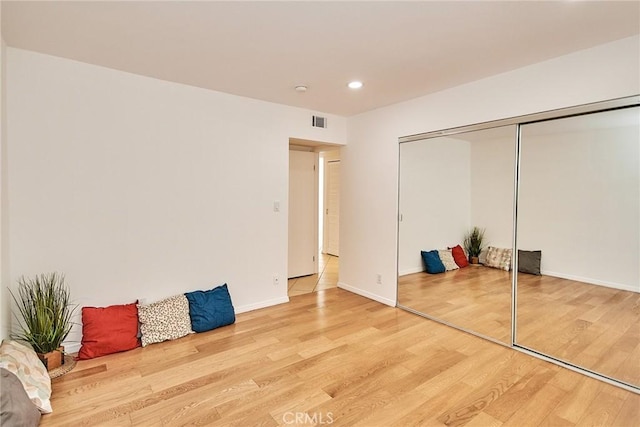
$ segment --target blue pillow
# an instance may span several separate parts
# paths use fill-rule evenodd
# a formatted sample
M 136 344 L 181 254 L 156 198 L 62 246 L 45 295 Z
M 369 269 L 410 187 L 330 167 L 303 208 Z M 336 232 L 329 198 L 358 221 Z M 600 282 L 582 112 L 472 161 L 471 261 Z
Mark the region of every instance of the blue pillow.
M 185 294 L 189 304 L 189 312 L 193 331 L 198 332 L 205 332 L 223 326 L 235 323 L 235 313 L 227 287 L 227 283 L 208 291 L 196 291 Z
M 422 258 L 426 267 L 427 272 L 431 274 L 444 273 L 446 269 L 440 258 L 437 250 L 430 251 L 421 251 Z

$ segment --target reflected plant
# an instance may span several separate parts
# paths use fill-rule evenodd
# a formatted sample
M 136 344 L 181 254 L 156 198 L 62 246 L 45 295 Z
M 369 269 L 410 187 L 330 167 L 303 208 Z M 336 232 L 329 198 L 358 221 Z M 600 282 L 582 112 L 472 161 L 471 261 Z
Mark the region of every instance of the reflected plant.
M 465 236 L 464 239 L 463 244 L 466 251 L 470 257 L 478 257 L 484 248 L 483 243 L 485 230 L 474 226 Z

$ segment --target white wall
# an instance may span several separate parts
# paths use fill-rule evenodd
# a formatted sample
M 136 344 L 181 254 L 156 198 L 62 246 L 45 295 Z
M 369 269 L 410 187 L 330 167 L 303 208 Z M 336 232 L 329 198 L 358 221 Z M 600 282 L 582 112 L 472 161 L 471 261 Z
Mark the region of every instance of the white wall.
M 513 208 L 515 169 L 516 127 L 516 125 L 489 130 L 497 137 L 474 140 L 471 144 L 471 218 L 470 225 L 478 227 L 485 230 L 485 247 L 490 246 L 502 248 L 511 248 L 513 243 Z
M 330 129 L 317 129 L 310 126 L 313 112 L 172 83 L 13 48 L 7 48 L 8 185 L 9 243 L 11 247 L 10 276 L 12 284 L 20 276 L 58 270 L 65 273 L 75 301 L 82 306 L 126 303 L 141 298 L 148 302 L 185 291 L 208 288 L 227 282 L 237 312 L 287 301 L 288 144 L 291 137 L 344 144 L 346 119 L 329 115 Z M 279 214 L 272 211 L 275 200 L 282 202 Z M 80 335 L 77 328 L 68 340 L 79 341 Z M 278 287 L 273 286 L 273 275 L 282 278 Z
M 640 93 L 640 37 L 636 36 L 588 49 L 437 93 L 349 118 L 348 125 L 348 144 L 342 151 L 343 172 L 342 181 L 340 286 L 390 305 L 395 305 L 397 282 L 397 246 L 398 138 L 402 136 L 510 117 L 636 94 Z M 376 284 L 376 273 L 382 274 L 382 285 Z
M 462 237 L 469 228 L 471 207 L 470 202 L 471 190 L 470 143 L 463 140 L 446 137 L 403 143 L 400 147 L 400 187 L 399 210 L 402 220 L 399 224 L 399 274 L 404 275 L 424 270 L 420 252 L 424 250 L 442 249 L 462 243 Z
M 548 133 L 549 126 L 563 126 L 553 122 L 546 122 L 522 126 L 520 191 L 518 217 L 518 244 L 521 249 L 542 250 L 541 270 L 544 274 L 640 292 L 640 134 L 638 108 L 635 108 L 635 125 L 620 127 L 573 131 L 559 129 Z M 628 114 L 630 110 L 602 113 L 598 116 L 608 116 L 612 122 L 621 114 Z M 594 120 L 591 115 L 561 120 L 584 123 Z

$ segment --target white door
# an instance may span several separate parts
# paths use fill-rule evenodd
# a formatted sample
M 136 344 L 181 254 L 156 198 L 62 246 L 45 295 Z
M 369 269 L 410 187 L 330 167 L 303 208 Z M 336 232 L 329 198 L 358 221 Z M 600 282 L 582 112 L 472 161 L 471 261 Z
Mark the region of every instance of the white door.
M 326 253 L 332 255 L 339 256 L 339 210 L 340 188 L 340 161 L 330 161 L 327 163 L 326 178 L 326 198 L 324 228 L 325 226 L 325 241 L 324 248 Z
M 289 151 L 289 209 L 288 232 L 288 278 L 315 274 L 317 270 L 316 254 L 318 245 L 317 238 L 318 230 L 317 210 L 318 196 L 317 170 L 318 154 L 311 152 Z

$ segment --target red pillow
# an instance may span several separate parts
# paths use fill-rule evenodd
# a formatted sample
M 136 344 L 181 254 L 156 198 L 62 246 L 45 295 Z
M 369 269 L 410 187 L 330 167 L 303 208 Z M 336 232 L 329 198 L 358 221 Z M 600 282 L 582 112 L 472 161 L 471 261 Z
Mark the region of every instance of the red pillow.
M 132 349 L 141 345 L 138 336 L 138 312 L 137 303 L 122 305 L 115 305 L 103 308 L 97 307 L 82 307 L 83 334 L 78 359 L 83 360 Z
M 452 253 L 455 263 L 461 268 L 467 267 L 469 265 L 467 257 L 464 251 L 460 245 L 456 246 L 452 248 Z

